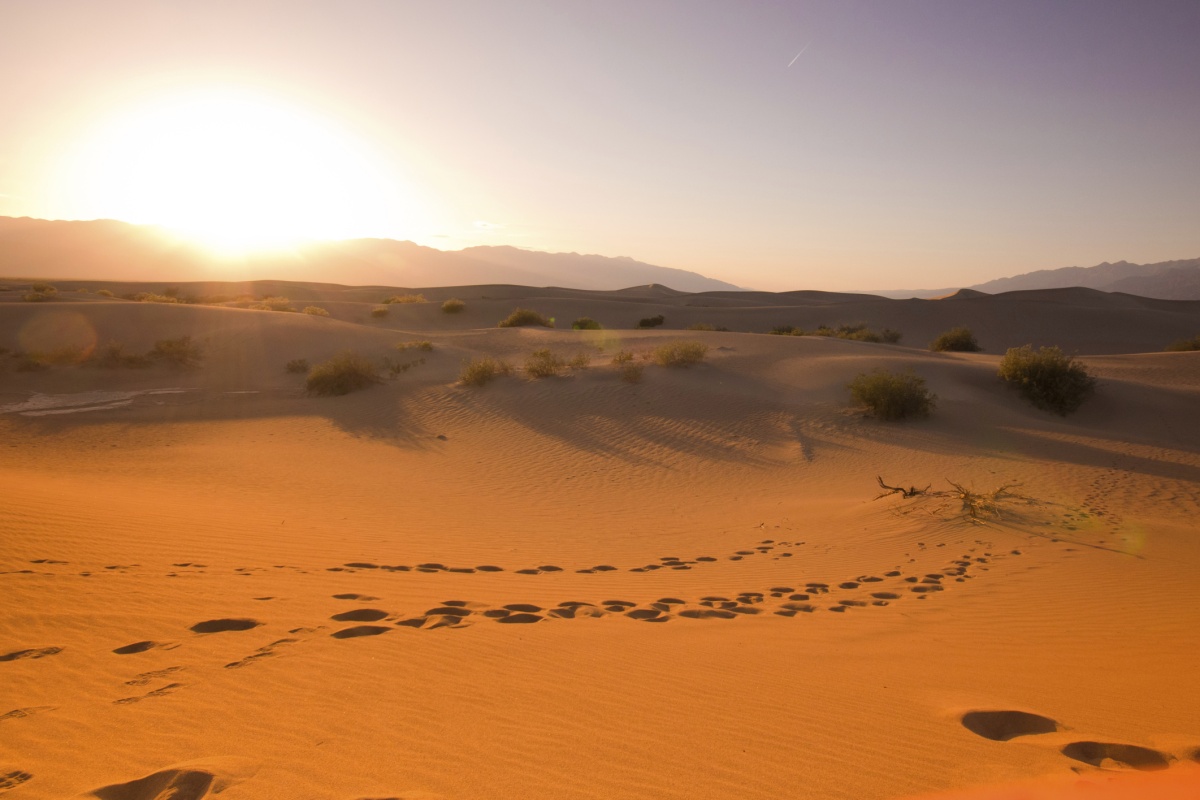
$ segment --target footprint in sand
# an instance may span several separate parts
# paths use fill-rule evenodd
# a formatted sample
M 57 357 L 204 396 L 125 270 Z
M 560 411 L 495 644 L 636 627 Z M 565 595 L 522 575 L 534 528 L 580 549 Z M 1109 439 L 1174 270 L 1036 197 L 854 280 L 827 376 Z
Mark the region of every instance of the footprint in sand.
M 1070 742 L 1060 750 L 1066 757 L 1105 769 L 1131 769 L 1147 771 L 1167 769 L 1173 756 L 1152 749 L 1135 745 L 1089 741 Z
M 199 800 L 212 794 L 217 794 L 234 785 L 253 777 L 257 773 L 258 765 L 245 759 L 235 758 L 223 758 L 189 762 L 170 767 L 132 781 L 101 787 L 91 792 L 90 796 L 106 800 L 159 800 L 166 798 L 173 800 Z
M 963 713 L 960 722 L 966 729 L 984 738 L 994 741 L 1007 741 L 1022 736 L 1053 733 L 1063 729 L 1060 723 L 1050 718 L 1033 713 L 1011 710 L 976 710 Z
M 125 685 L 134 686 L 144 686 L 159 678 L 163 678 L 183 670 L 182 666 L 173 666 L 167 668 L 141 673 L 134 678 L 125 682 Z
M 24 659 L 37 659 L 58 654 L 65 648 L 59 647 L 46 647 L 40 648 L 27 649 L 11 652 L 4 655 L 0 655 L 0 662 L 7 662 Z
M 380 600 L 378 597 L 355 593 L 342 593 L 331 596 L 335 599 L 346 600 L 354 600 L 368 602 Z
M 238 661 L 226 664 L 225 668 L 229 669 L 240 668 L 256 662 L 274 655 L 277 649 L 285 645 L 295 643 L 301 640 L 294 638 L 283 638 L 263 647 L 258 648 L 255 652 Z
M 32 779 L 33 774 L 19 770 L 15 770 L 0 774 L 0 792 L 6 792 Z
M 143 695 L 123 698 L 113 701 L 115 705 L 129 705 L 146 699 L 168 695 L 184 687 L 184 684 L 178 683 L 172 683 L 151 691 Z M 175 797 L 172 795 L 165 795 L 168 797 Z
M 35 706 L 15 709 L 0 716 L 0 721 L 23 718 L 31 716 L 40 713 L 56 710 L 56 706 Z
M 370 622 L 375 622 L 384 619 L 388 616 L 388 612 L 378 609 L 373 609 L 366 608 L 362 609 L 356 609 L 332 615 L 331 619 L 337 621 Z
M 179 646 L 176 642 L 157 642 L 149 640 L 144 640 L 113 649 L 112 652 L 119 655 L 125 655 L 141 653 L 153 649 L 158 648 L 168 650 L 174 649 Z
M 361 625 L 336 631 L 330 634 L 333 638 L 340 639 L 357 638 L 362 637 L 379 635 L 387 632 L 392 629 L 383 626 L 369 625 Z
M 246 618 L 222 618 L 198 622 L 189 629 L 196 633 L 205 634 L 221 632 L 249 630 L 263 624 L 257 620 Z

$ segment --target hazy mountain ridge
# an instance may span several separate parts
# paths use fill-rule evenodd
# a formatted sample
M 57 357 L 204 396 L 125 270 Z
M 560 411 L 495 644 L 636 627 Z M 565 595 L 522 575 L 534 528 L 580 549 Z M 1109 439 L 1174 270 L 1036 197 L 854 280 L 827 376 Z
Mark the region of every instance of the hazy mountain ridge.
M 1120 292 L 1161 299 L 1200 299 L 1200 257 L 1147 264 L 1136 264 L 1124 261 L 1102 263 L 1092 267 L 1068 267 L 1051 270 L 1041 270 L 973 285 L 967 288 L 992 294 L 1013 291 L 1081 287 L 1110 292 Z
M 385 239 L 357 239 L 306 244 L 286 253 L 257 255 L 233 262 L 219 260 L 196 246 L 184 244 L 159 229 L 110 220 L 62 221 L 0 217 L 0 275 L 29 278 L 68 279 L 207 281 L 236 275 L 256 278 L 389 286 L 439 286 L 502 283 L 604 290 L 660 283 L 685 292 L 736 290 L 736 286 L 689 271 L 657 266 L 626 257 L 538 252 L 503 246 L 478 246 L 459 251 L 444 251 L 410 242 Z

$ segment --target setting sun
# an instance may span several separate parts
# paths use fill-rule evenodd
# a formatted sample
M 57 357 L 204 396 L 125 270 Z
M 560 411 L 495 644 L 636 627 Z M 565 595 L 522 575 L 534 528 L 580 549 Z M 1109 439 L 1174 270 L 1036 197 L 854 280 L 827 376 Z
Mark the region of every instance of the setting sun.
M 109 118 L 86 135 L 64 170 L 64 190 L 94 215 L 158 224 L 179 232 L 225 255 L 286 246 L 305 240 L 345 238 L 381 231 L 412 231 L 420 210 L 382 160 L 366 143 L 319 116 L 263 96 L 236 90 L 211 89 L 157 99 Z

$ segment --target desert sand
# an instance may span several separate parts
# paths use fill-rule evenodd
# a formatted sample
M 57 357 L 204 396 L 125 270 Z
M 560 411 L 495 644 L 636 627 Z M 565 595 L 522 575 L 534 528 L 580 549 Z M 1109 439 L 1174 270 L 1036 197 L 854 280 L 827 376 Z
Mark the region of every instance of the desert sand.
M 315 285 L 257 286 L 252 291 L 328 308 L 330 318 L 228 307 L 136 303 L 70 291 L 62 282 L 55 302 L 21 303 L 20 291 L 0 292 L 0 346 L 14 352 L 120 341 L 140 353 L 160 339 L 191 335 L 205 355 L 198 368 L 103 369 L 84 363 L 22 373 L 0 357 L 0 795 L 17 798 L 518 798 L 811 798 L 1000 797 L 992 786 L 1041 787 L 1039 797 L 1129 785 L 1129 796 L 1196 797 L 1200 742 L 1200 601 L 1200 353 L 1156 353 L 1171 339 L 1200 334 L 1200 306 L 1071 289 L 905 302 L 814 293 L 682 295 L 656 286 L 609 293 L 485 286 L 421 290 L 433 302 L 392 307 L 380 321 L 368 312 L 390 290 Z M 1100 381 L 1096 397 L 1065 419 L 1031 407 L 994 376 L 1003 349 L 1031 342 L 1073 351 Z M 846 386 L 859 372 L 913 368 L 939 397 L 929 419 L 884 424 L 852 407 Z M 313 398 L 283 364 L 302 357 L 315 364 L 344 349 L 414 362 L 412 368 L 354 395 Z M 538 381 L 514 374 L 477 389 L 457 384 L 462 360 L 488 354 L 519 364 L 537 348 L 588 358 L 590 368 Z M 610 361 L 618 349 L 641 353 L 679 338 L 705 342 L 707 360 L 684 370 L 649 365 L 640 384 L 622 383 Z M 893 486 L 1012 488 L 995 516 L 972 521 L 949 495 L 878 497 L 877 475 Z M 773 325 L 863 322 L 904 332 L 899 345 L 763 334 Z M 985 353 L 929 353 L 927 341 L 955 323 L 973 326 Z M 558 318 L 558 328 L 497 329 L 494 323 L 519 304 Z M 456 295 L 468 304 L 462 315 L 441 314 L 437 301 Z M 422 364 L 394 344 L 429 340 Z M 634 330 L 638 318 L 662 313 L 663 328 Z M 608 330 L 564 330 L 585 314 Z M 731 331 L 681 331 L 702 321 Z

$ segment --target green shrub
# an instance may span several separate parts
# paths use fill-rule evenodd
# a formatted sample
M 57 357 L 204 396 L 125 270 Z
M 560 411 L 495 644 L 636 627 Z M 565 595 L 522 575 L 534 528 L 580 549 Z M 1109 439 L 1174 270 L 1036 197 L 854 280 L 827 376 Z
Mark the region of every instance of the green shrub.
M 330 313 L 325 308 L 316 306 L 307 306 L 303 308 L 303 313 L 308 315 L 325 317 L 329 317 Z
M 162 295 L 149 292 L 142 292 L 134 295 L 130 298 L 138 302 L 145 302 L 171 304 L 177 304 L 181 301 L 175 296 Z
M 142 368 L 150 366 L 152 362 L 149 356 L 129 354 L 124 353 L 124 344 L 118 341 L 112 340 L 99 349 L 93 357 L 100 367 L 111 369 L 118 368 Z
M 96 295 L 112 298 L 110 297 L 114 297 L 113 292 L 107 289 L 100 289 L 95 292 Z
M 1009 348 L 1000 363 L 999 377 L 1017 388 L 1023 396 L 1037 407 L 1064 416 L 1076 410 L 1089 397 L 1094 393 L 1096 382 L 1083 365 L 1065 354 L 1057 347 L 1043 347 L 1036 351 L 1027 345 L 1019 348 Z
M 512 367 L 503 361 L 489 357 L 481 358 L 464 360 L 459 380 L 462 384 L 470 386 L 481 386 L 485 385 L 497 377 L 511 374 Z
M 959 326 L 940 334 L 930 345 L 930 350 L 942 352 L 979 352 L 981 349 L 972 331 L 965 327 Z
M 588 317 L 581 317 L 572 322 L 572 330 L 601 330 L 602 328 L 601 324 L 594 320 Z
M 285 369 L 287 373 L 294 374 L 306 373 L 310 370 L 310 365 L 307 359 L 294 359 L 286 363 Z
M 172 365 L 182 367 L 194 367 L 203 359 L 201 347 L 192 341 L 191 336 L 183 336 L 177 339 L 166 339 L 157 341 L 147 355 L 151 358 Z
M 848 385 L 854 400 L 870 409 L 880 419 L 891 421 L 914 417 L 926 417 L 935 406 L 937 397 L 926 390 L 924 379 L 911 372 L 894 373 L 883 370 L 877 370 L 869 374 L 860 374 Z
M 444 313 L 455 314 L 462 312 L 465 308 L 465 302 L 456 298 L 450 298 L 443 302 L 441 309 Z
M 639 321 L 637 327 L 640 328 L 651 328 L 661 326 L 665 321 L 664 316 L 660 314 L 653 317 L 644 318 Z
M 552 328 L 554 327 L 554 320 L 547 318 L 538 312 L 532 310 L 520 308 L 516 308 L 508 317 L 498 323 L 498 327 L 516 327 L 533 325 L 537 325 Z
M 408 350 L 418 350 L 428 352 L 434 350 L 432 342 L 425 340 L 417 340 L 419 341 L 401 342 L 394 345 L 394 349 L 401 352 Z
M 622 380 L 627 383 L 635 384 L 640 382 L 643 376 L 645 364 L 629 361 L 620 364 L 620 375 Z
M 612 362 L 615 365 L 621 365 L 632 362 L 634 358 L 634 354 L 632 352 L 625 350 L 621 350 L 614 354 Z
M 1181 339 L 1171 343 L 1164 350 L 1168 352 L 1200 351 L 1200 335 L 1190 339 Z
M 526 374 L 533 378 L 541 378 L 557 376 L 568 366 L 563 360 L 548 349 L 543 348 L 535 351 L 527 358 L 524 368 Z
M 427 302 L 426 298 L 421 294 L 405 294 L 403 295 L 394 295 L 384 299 L 381 303 L 385 305 L 396 304 L 408 304 L 423 303 Z
M 371 318 L 382 318 L 387 317 L 389 313 L 389 309 L 387 305 L 380 305 L 373 308 L 370 312 Z
M 678 367 L 683 367 L 698 363 L 704 360 L 708 350 L 708 346 L 698 341 L 675 341 L 658 346 L 652 353 L 653 360 L 661 366 Z
M 308 374 L 306 385 L 309 394 L 325 396 L 339 396 L 363 389 L 381 381 L 376 366 L 368 359 L 361 355 L 351 351 L 343 351 L 329 360 L 312 367 Z

